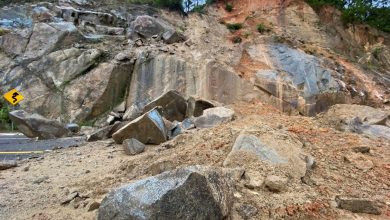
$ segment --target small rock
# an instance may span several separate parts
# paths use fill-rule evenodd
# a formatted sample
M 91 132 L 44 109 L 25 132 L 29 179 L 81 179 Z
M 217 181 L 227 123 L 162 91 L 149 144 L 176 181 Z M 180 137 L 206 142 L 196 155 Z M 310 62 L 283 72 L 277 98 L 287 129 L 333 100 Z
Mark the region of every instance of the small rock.
M 130 138 L 132 139 L 127 139 L 123 141 L 123 147 L 127 155 L 134 155 L 142 153 L 145 149 L 145 145 L 137 140 L 138 139 Z
M 23 171 L 27 172 L 28 170 L 29 172 L 29 168 L 31 167 L 27 166 L 23 168 Z
M 77 197 L 78 197 L 79 193 L 78 192 L 74 192 L 72 193 L 65 198 L 65 199 L 61 201 L 61 205 L 67 204 L 71 202 L 71 201 Z
M 248 204 L 242 204 L 236 209 L 238 213 L 242 218 L 246 220 L 246 219 L 250 219 L 257 215 L 258 211 L 258 210 L 255 206 Z
M 264 183 L 265 185 L 270 191 L 275 192 L 281 192 L 286 191 L 287 187 L 288 180 L 287 178 L 273 175 L 269 176 L 267 176 Z
M 39 184 L 49 179 L 49 177 L 48 176 L 45 176 L 41 177 L 33 181 L 33 184 Z
M 370 152 L 370 148 L 368 147 L 362 146 L 360 147 L 354 147 L 353 150 L 354 152 L 359 153 L 364 153 L 362 154 L 368 153 Z
M 337 208 L 348 210 L 355 213 L 363 213 L 379 215 L 381 214 L 381 211 L 377 204 L 372 200 L 364 198 L 350 198 L 346 197 L 336 196 Z
M 185 40 L 185 36 L 183 34 L 176 32 L 178 31 L 171 30 L 167 30 L 162 36 L 164 42 L 168 44 L 171 44 L 184 41 Z
M 74 123 L 69 123 L 71 124 L 68 124 L 65 126 L 66 128 L 67 129 L 73 133 L 76 133 L 80 131 L 80 129 L 79 125 L 78 125 Z
M 220 124 L 228 122 L 233 120 L 235 112 L 233 110 L 223 107 L 214 107 L 216 108 L 211 108 L 204 110 L 203 115 L 195 119 L 195 126 L 198 128 L 207 128 L 216 126 Z
M 0 161 L 0 170 L 4 170 L 9 169 L 15 167 L 17 167 L 17 162 L 14 160 L 2 160 L 4 161 Z
M 344 160 L 352 164 L 357 168 L 364 171 L 367 171 L 373 168 L 374 166 L 373 162 L 365 157 L 363 154 L 359 153 L 355 153 L 348 155 L 344 156 Z
M 91 203 L 90 203 L 88 207 L 88 212 L 94 211 L 95 210 L 99 208 L 100 207 L 100 203 L 95 201 Z

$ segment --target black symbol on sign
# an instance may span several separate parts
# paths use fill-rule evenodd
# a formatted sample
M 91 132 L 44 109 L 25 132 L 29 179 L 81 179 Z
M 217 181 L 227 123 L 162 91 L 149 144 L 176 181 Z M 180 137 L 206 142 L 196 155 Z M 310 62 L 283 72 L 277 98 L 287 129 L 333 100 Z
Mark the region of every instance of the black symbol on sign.
M 18 94 L 20 93 L 14 92 L 12 96 L 13 102 L 13 103 L 17 102 L 17 101 L 16 97 L 20 95 Z

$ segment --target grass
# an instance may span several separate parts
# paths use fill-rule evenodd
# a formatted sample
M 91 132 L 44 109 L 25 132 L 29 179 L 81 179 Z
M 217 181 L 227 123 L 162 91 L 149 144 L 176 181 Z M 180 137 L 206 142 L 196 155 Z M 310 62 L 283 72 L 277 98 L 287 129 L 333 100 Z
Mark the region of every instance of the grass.
M 241 29 L 243 26 L 241 23 L 229 23 L 231 24 L 226 24 L 227 28 L 232 32 L 234 32 Z
M 257 24 L 257 30 L 259 33 L 263 33 L 267 31 L 269 30 L 264 26 L 266 25 L 261 24 Z
M 237 44 L 242 42 L 242 38 L 239 36 L 235 36 L 232 40 L 232 42 Z
M 226 3 L 225 8 L 226 11 L 231 12 L 233 11 L 233 5 L 229 3 Z

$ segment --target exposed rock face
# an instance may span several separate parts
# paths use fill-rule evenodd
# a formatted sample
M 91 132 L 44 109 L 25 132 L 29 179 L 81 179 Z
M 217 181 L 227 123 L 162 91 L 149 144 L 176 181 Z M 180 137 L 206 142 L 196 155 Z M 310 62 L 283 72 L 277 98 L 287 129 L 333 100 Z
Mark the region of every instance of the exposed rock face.
M 28 67 L 30 71 L 36 72 L 41 74 L 47 84 L 55 86 L 59 89 L 63 89 L 62 87 L 64 84 L 69 82 L 81 75 L 97 62 L 97 58 L 102 54 L 99 50 L 95 49 L 88 50 L 84 51 L 79 49 L 74 48 L 70 48 L 62 51 L 62 50 L 51 53 L 39 60 L 34 62 L 30 63 Z
M 152 109 L 156 107 L 161 106 L 161 115 L 165 118 L 170 121 L 183 121 L 186 115 L 187 105 L 187 103 L 185 99 L 178 92 L 171 90 L 151 102 L 144 107 L 144 112 L 150 111 Z
M 116 143 L 122 143 L 126 139 L 134 138 L 145 144 L 159 144 L 167 140 L 167 133 L 164 122 L 162 118 L 157 109 L 153 109 L 129 123 L 113 134 L 113 138 Z
M 281 108 L 287 110 L 287 108 L 297 109 L 304 114 L 311 115 L 324 110 L 333 103 L 327 100 L 326 105 L 322 107 L 321 98 L 321 94 L 334 94 L 336 102 L 339 85 L 332 76 L 332 72 L 328 69 L 324 68 L 316 57 L 312 56 L 286 46 L 276 44 L 274 45 L 269 45 L 265 48 L 254 46 L 250 46 L 247 51 L 251 58 L 258 61 L 269 65 L 270 69 L 258 70 L 255 77 L 256 78 L 255 85 L 264 91 L 279 99 Z M 268 57 L 262 56 L 260 51 L 266 52 Z
M 54 50 L 55 48 L 59 46 L 60 41 L 65 41 L 61 43 L 64 44 L 66 40 L 70 43 L 69 40 L 64 37 L 73 36 L 69 33 L 77 33 L 77 28 L 73 24 L 69 23 L 66 24 L 66 29 L 56 29 L 60 26 L 53 27 L 48 24 L 44 23 L 36 23 L 33 28 L 32 34 L 26 48 L 24 55 L 27 58 L 36 58 Z M 74 34 L 75 38 L 78 34 Z
M 229 215 L 233 200 L 232 191 L 233 188 L 232 181 L 226 173 L 222 170 L 209 167 L 194 166 L 166 172 L 159 175 L 140 180 L 112 191 L 102 202 L 99 209 L 98 220 L 109 219 L 206 219 L 226 219 Z
M 9 113 L 10 118 L 15 124 L 22 133 L 28 137 L 37 137 L 41 139 L 52 139 L 66 136 L 70 132 L 63 125 L 56 121 L 47 119 L 37 114 L 30 114 L 22 110 L 17 110 Z
M 109 110 L 111 106 L 115 106 L 122 101 L 126 91 L 131 72 L 128 71 L 132 69 L 132 64 L 130 63 L 119 64 L 113 63 L 102 63 L 89 73 L 74 80 L 66 87 L 64 92 L 65 104 L 68 113 L 72 120 L 78 121 L 83 120 L 89 120 L 94 118 Z
M 127 100 L 128 108 L 132 107 L 128 104 L 135 105 L 137 109 L 143 109 L 146 104 L 171 90 L 175 90 L 181 94 L 185 95 L 196 94 L 197 80 L 198 75 L 194 66 L 175 56 L 169 56 L 164 54 L 156 56 L 150 59 L 145 59 L 143 54 L 140 54 L 136 62 L 133 73 L 129 90 L 129 95 Z
M 211 108 L 204 110 L 203 115 L 195 119 L 194 123 L 197 128 L 207 128 L 216 126 L 220 124 L 228 122 L 233 120 L 235 114 L 233 110 L 225 108 L 226 107 L 214 107 L 216 108 Z

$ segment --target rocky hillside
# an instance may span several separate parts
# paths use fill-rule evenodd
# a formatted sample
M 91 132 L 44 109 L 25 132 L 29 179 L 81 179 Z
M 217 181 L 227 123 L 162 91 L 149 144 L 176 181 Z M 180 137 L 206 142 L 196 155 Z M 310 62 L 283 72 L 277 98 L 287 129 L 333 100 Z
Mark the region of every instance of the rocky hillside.
M 94 132 L 86 132 L 89 141 L 98 141 L 75 148 L 54 151 L 43 158 L 23 161 L 21 167 L 0 172 L 0 190 L 4 200 L 0 199 L 0 219 L 153 219 L 161 217 L 167 219 L 390 219 L 389 191 L 390 145 L 390 35 L 364 25 L 342 25 L 339 11 L 327 6 L 316 12 L 302 0 L 230 0 L 234 10 L 227 12 L 225 3 L 217 2 L 206 8 L 204 12 L 186 15 L 145 5 L 133 5 L 123 1 L 60 0 L 43 2 L 13 1 L 0 9 L 0 93 L 16 88 L 26 97 L 17 108 L 49 118 L 45 119 L 20 111 L 11 115 L 13 120 L 27 120 L 20 128 L 35 137 L 58 137 L 67 135 L 67 130 L 57 135 L 41 134 L 66 123 L 95 126 Z M 35 119 L 46 125 L 31 125 Z M 30 132 L 40 126 L 45 129 Z

